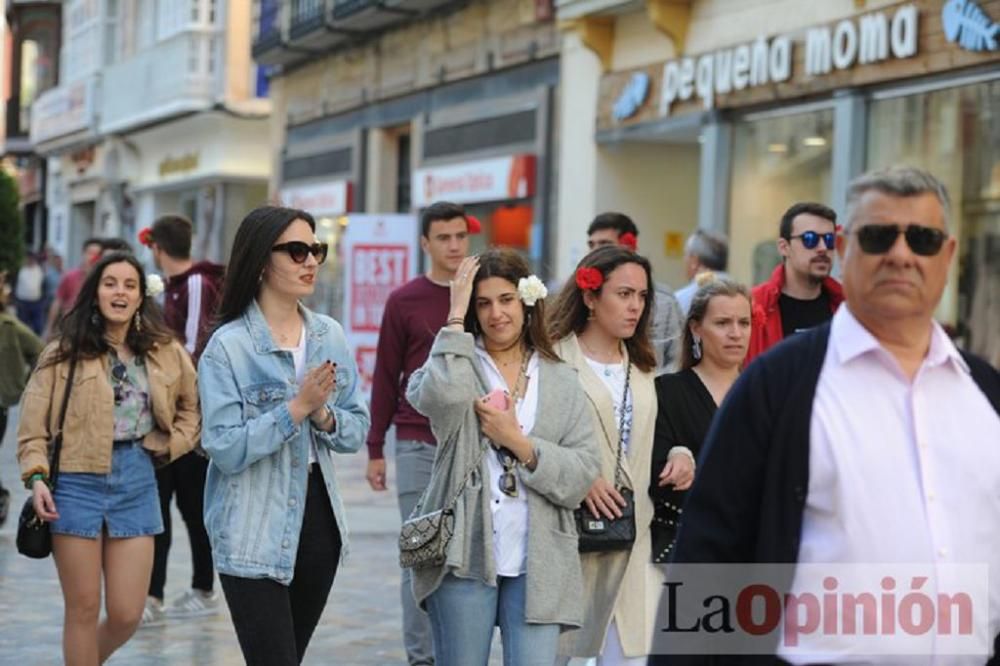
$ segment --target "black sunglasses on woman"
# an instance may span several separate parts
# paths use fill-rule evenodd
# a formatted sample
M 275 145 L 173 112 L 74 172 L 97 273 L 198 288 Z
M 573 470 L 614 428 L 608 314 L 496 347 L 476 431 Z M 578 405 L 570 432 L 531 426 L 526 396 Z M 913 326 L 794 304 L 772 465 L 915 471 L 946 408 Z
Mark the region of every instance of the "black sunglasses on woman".
M 323 264 L 327 258 L 328 252 L 328 243 L 318 243 L 308 244 L 301 241 L 292 241 L 284 243 L 278 244 L 272 247 L 272 252 L 282 251 L 287 253 L 294 262 L 300 264 L 305 262 L 310 253 L 316 258 L 318 264 Z

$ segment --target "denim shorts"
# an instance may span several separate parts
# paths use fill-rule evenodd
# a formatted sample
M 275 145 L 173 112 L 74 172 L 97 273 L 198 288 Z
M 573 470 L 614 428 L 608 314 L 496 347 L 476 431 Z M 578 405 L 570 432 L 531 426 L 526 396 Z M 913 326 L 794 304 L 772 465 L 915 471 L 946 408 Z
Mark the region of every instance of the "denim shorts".
M 53 498 L 60 518 L 49 524 L 52 533 L 97 539 L 105 525 L 110 538 L 125 538 L 158 534 L 164 531 L 155 472 L 150 455 L 143 448 L 140 440 L 126 443 L 115 443 L 112 455 L 111 473 L 107 474 L 83 473 L 59 473 Z

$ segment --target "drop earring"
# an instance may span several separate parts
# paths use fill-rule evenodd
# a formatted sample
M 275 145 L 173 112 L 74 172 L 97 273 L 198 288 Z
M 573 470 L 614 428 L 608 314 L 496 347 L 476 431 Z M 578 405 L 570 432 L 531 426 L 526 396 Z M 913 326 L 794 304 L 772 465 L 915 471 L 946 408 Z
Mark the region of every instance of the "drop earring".
M 692 355 L 695 360 L 700 360 L 702 357 L 702 351 L 701 340 L 699 336 L 694 336 L 692 342 Z
M 588 312 L 588 316 L 586 320 L 591 321 L 595 318 L 594 309 L 590 308 Z
M 91 324 L 95 327 L 100 327 L 103 322 L 102 318 L 97 308 L 93 306 L 92 311 L 90 318 Z
M 142 330 L 141 320 L 141 316 L 138 312 L 134 318 L 134 324 L 135 330 L 137 334 L 141 334 Z

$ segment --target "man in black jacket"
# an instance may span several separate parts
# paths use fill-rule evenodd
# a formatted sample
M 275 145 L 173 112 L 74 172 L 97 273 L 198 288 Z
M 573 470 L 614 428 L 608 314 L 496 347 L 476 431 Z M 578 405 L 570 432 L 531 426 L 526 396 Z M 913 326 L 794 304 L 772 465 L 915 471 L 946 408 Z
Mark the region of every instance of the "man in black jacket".
M 838 239 L 847 302 L 830 323 L 784 342 L 752 363 L 733 387 L 717 415 L 704 446 L 675 549 L 674 563 L 787 563 L 784 591 L 801 592 L 802 581 L 794 575 L 807 565 L 909 562 L 935 567 L 973 563 L 989 565 L 989 603 L 1000 602 L 1000 373 L 979 359 L 957 351 L 933 316 L 943 293 L 956 244 L 949 227 L 949 200 L 945 187 L 930 173 L 901 167 L 860 177 L 849 188 L 846 229 Z M 925 655 L 867 655 L 850 636 L 815 638 L 806 634 L 794 650 L 779 641 L 771 655 L 715 657 L 660 657 L 652 663 L 826 664 L 843 662 L 929 664 L 934 660 L 934 642 Z M 948 664 L 997 663 L 990 639 L 1000 633 L 1000 620 L 991 617 L 977 657 L 948 657 Z M 669 651 L 669 636 L 659 636 L 655 652 Z

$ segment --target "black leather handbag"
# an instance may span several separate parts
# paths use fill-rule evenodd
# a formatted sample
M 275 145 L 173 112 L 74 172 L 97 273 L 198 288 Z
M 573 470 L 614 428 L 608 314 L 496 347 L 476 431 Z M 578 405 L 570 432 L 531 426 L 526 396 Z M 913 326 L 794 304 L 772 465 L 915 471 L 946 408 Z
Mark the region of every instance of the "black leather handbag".
M 623 485 L 621 476 L 624 441 L 624 431 L 630 381 L 631 363 L 627 367 L 625 384 L 620 412 L 619 437 L 615 473 L 615 488 L 622 496 L 626 503 L 625 507 L 620 507 L 622 515 L 614 520 L 603 516 L 596 518 L 586 506 L 582 505 L 573 512 L 579 539 L 578 548 L 580 553 L 630 550 L 636 539 L 636 525 L 634 509 L 634 492 Z
M 48 557 L 52 552 L 51 532 L 48 524 L 38 517 L 34 508 L 33 493 L 25 501 L 20 514 L 16 538 L 16 546 L 19 553 L 33 559 L 43 559 Z M 50 444 L 50 466 L 49 481 L 50 489 L 54 490 L 59 470 L 59 463 L 63 438 L 63 428 L 77 363 L 72 358 L 59 418 L 57 431 Z

